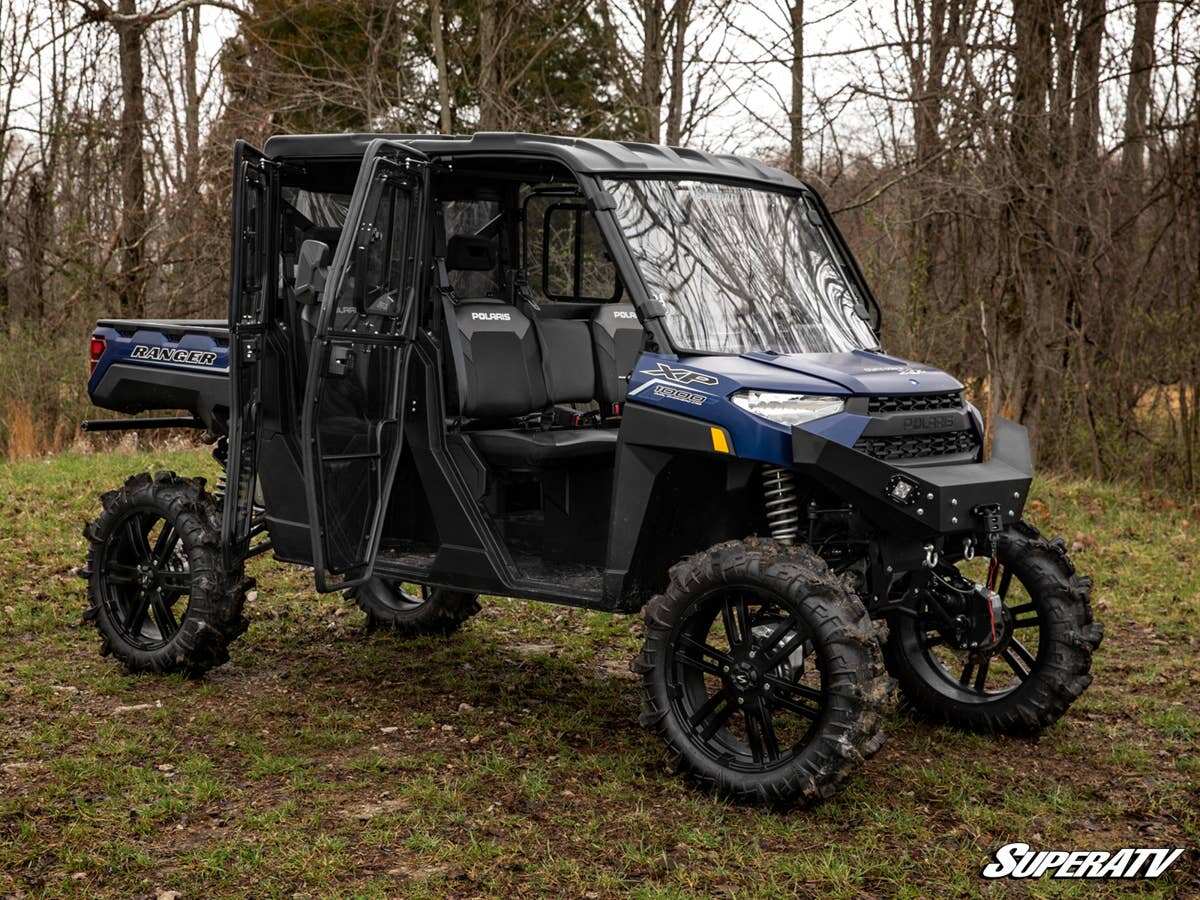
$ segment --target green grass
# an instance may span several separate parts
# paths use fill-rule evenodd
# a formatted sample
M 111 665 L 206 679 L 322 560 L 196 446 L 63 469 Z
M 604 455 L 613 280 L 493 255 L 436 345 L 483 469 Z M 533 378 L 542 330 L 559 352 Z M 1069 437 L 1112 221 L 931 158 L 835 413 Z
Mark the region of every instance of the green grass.
M 1096 577 L 1095 606 L 1107 629 L 1091 688 L 1064 721 L 1035 741 L 967 736 L 890 713 L 889 742 L 836 799 L 814 810 L 785 813 L 730 805 L 698 793 L 672 774 L 661 747 L 637 726 L 638 686 L 622 669 L 639 645 L 640 621 L 489 597 L 482 612 L 452 639 L 405 642 L 363 632 L 360 614 L 338 596 L 316 595 L 307 572 L 260 559 L 252 567 L 260 585 L 249 632 L 233 647 L 233 661 L 204 680 L 128 676 L 97 652 L 97 635 L 80 621 L 84 585 L 72 572 L 83 560 L 82 524 L 95 513 L 98 495 L 137 471 L 165 468 L 216 476 L 202 452 L 132 455 L 69 455 L 0 467 L 0 895 L 143 896 L 174 889 L 186 897 L 527 895 L 651 897 L 825 895 L 838 897 L 1021 894 L 1067 896 L 1143 889 L 1165 895 L 1200 891 L 1195 851 L 1200 839 L 1200 527 L 1195 511 L 1127 488 L 1050 478 L 1039 481 L 1030 516 L 1044 530 L 1066 536 L 1079 569 Z M 1015 839 L 1045 848 L 1113 849 L 1123 846 L 1189 846 L 1191 855 L 1157 885 L 984 884 L 977 875 L 993 847 Z

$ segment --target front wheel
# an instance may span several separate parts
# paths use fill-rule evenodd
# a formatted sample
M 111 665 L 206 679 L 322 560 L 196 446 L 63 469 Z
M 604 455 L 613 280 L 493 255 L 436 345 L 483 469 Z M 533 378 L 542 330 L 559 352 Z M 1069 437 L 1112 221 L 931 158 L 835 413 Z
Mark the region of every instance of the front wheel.
M 873 626 L 862 604 L 810 549 L 751 539 L 720 544 L 672 567 L 668 589 L 649 603 L 645 611 L 646 639 L 632 668 L 642 676 L 642 724 L 655 731 L 679 759 L 681 767 L 701 785 L 738 800 L 810 804 L 831 797 L 858 765 L 882 745 L 881 710 L 890 688 Z
M 1090 603 L 1091 579 L 1077 575 L 1061 540 L 1047 541 L 1031 526 L 1019 522 L 1001 535 L 991 575 L 999 603 L 979 629 L 966 624 L 987 611 L 985 595 L 951 566 L 934 571 L 928 591 L 917 601 L 916 616 L 895 615 L 890 623 L 890 638 L 885 648 L 888 667 L 913 710 L 931 719 L 982 733 L 1032 734 L 1056 722 L 1091 683 L 1091 659 L 1103 636 L 1102 624 L 1093 621 Z

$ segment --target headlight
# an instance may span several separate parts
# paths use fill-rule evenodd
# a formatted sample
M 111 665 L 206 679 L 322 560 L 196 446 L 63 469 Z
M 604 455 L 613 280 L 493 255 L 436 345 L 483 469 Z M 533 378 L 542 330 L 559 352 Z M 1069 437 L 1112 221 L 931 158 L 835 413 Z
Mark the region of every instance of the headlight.
M 839 397 L 821 396 L 750 390 L 735 393 L 731 398 L 736 405 L 755 415 L 783 425 L 794 426 L 838 413 L 844 410 L 844 401 Z

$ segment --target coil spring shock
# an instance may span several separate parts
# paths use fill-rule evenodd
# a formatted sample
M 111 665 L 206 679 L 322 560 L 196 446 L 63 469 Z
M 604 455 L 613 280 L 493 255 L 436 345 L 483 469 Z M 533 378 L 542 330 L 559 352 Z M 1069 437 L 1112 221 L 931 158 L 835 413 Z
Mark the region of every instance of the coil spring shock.
M 212 458 L 221 465 L 221 472 L 212 494 L 218 506 L 223 505 L 227 485 L 226 468 L 228 456 L 228 445 L 227 438 L 223 436 L 218 439 L 212 451 Z
M 762 472 L 765 508 L 765 512 L 771 535 L 774 539 L 789 545 L 794 543 L 799 532 L 800 512 L 793 472 L 783 468 L 772 466 L 764 466 Z

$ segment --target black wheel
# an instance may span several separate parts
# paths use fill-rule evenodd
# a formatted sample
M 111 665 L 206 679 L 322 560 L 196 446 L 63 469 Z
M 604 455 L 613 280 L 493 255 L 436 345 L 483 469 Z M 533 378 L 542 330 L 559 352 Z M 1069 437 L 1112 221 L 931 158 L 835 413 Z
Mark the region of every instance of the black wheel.
M 1077 575 L 1061 540 L 1047 541 L 1026 523 L 1019 523 L 1001 535 L 994 563 L 976 562 L 989 570 L 978 576 L 999 595 L 1000 608 L 991 612 L 985 629 L 973 629 L 964 623 L 986 602 L 970 580 L 953 567 L 942 566 L 917 608 L 918 617 L 896 615 L 890 623 L 890 638 L 885 649 L 888 666 L 912 709 L 928 717 L 979 732 L 1025 734 L 1036 732 L 1056 722 L 1091 683 L 1091 658 L 1103 639 L 1103 626 L 1093 620 L 1090 604 L 1090 578 Z
M 645 612 L 646 640 L 632 668 L 642 676 L 642 724 L 656 732 L 679 758 L 681 768 L 702 785 L 739 800 L 811 804 L 830 797 L 855 768 L 883 744 L 880 715 L 890 689 L 875 631 L 862 604 L 808 548 L 787 548 L 770 541 L 751 540 L 723 543 L 674 566 L 666 592 L 653 598 Z
M 387 629 L 408 637 L 427 635 L 447 635 L 455 631 L 481 608 L 475 594 L 422 585 L 414 585 L 375 577 L 346 593 L 367 615 L 368 630 Z
M 219 512 L 213 498 L 204 491 L 204 479 L 183 479 L 168 471 L 154 475 L 142 474 L 130 478 L 121 489 L 102 495 L 103 513 L 83 530 L 89 542 L 88 564 L 89 606 L 84 618 L 94 622 L 102 638 L 102 653 L 115 655 L 130 671 L 179 672 L 197 675 L 228 660 L 227 645 L 245 630 L 247 622 L 242 614 L 246 593 L 254 584 L 239 571 L 228 576 L 222 569 Z

